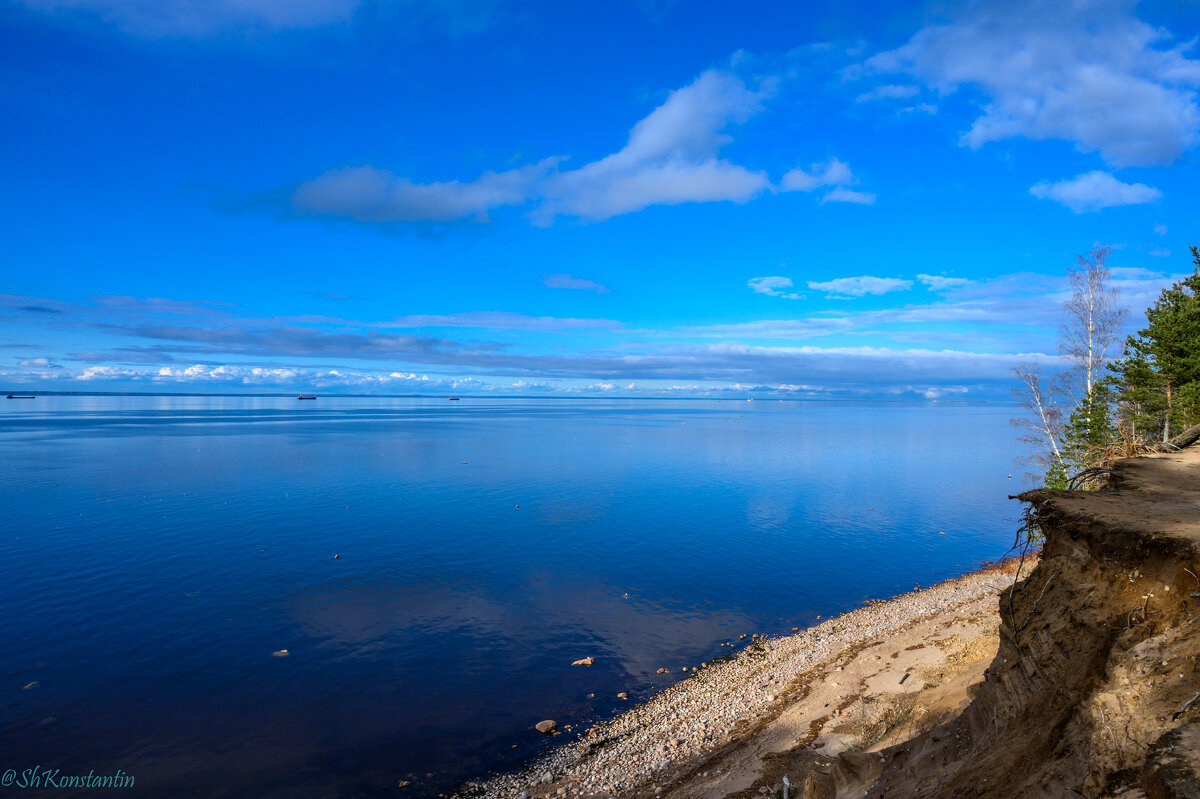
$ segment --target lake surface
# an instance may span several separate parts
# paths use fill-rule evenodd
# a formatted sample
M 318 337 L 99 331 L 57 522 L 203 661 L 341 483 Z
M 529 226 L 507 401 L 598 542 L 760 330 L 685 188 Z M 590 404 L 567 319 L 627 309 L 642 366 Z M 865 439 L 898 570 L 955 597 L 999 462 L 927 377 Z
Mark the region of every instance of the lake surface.
M 435 795 L 490 769 L 511 768 L 549 744 L 531 728 L 544 717 L 566 724 L 596 720 L 654 692 L 743 632 L 781 633 L 861 604 L 961 573 L 1004 553 L 1013 540 L 1020 478 L 1008 479 L 1017 450 L 1006 405 L 797 402 L 437 399 L 146 397 L 44 397 L 0 402 L 0 603 L 0 768 L 132 774 L 143 795 L 252 797 L 397 796 L 397 780 L 413 780 L 406 797 Z M 591 669 L 569 666 L 587 655 L 598 659 Z

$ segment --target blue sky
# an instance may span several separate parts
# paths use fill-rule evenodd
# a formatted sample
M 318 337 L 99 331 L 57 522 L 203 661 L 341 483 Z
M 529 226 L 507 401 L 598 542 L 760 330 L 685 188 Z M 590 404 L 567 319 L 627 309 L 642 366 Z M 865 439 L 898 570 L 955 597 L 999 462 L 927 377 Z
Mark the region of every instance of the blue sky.
M 636 1 L 592 3 L 382 0 L 0 0 L 0 81 L 3 235 L 0 239 L 0 383 L 48 390 L 273 391 L 827 397 L 1006 397 L 1013 365 L 1030 360 L 1054 366 L 1065 270 L 1098 242 L 1114 246 L 1110 264 L 1135 323 L 1162 286 L 1188 272 L 1196 230 L 1200 10 L 1195 2 L 831 4 Z

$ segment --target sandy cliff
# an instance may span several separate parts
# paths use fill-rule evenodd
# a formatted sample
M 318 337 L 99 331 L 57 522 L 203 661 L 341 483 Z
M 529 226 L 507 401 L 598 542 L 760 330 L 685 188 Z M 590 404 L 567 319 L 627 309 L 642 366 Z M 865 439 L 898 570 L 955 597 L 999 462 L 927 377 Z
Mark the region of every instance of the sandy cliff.
M 588 799 L 763 799 L 783 795 L 786 776 L 790 799 L 838 799 L 1118 797 L 1125 799 L 1200 799 L 1200 444 L 1179 452 L 1119 462 L 1102 490 L 1087 492 L 1031 492 L 1024 495 L 1047 538 L 1035 569 L 1003 565 L 862 608 L 792 636 L 755 642 L 728 659 L 715 662 L 621 716 L 580 733 L 526 770 L 466 785 L 463 794 L 490 799 Z
M 969 705 L 957 719 L 880 752 L 843 754 L 828 767 L 790 778 L 803 799 L 930 797 L 1146 797 L 1160 799 L 1200 796 L 1200 667 L 1200 446 L 1177 453 L 1129 460 L 1117 464 L 1107 487 L 1097 492 L 1031 492 L 1021 496 L 1034 507 L 1046 539 L 1040 566 L 1016 586 L 1011 600 L 1001 595 L 999 649 Z

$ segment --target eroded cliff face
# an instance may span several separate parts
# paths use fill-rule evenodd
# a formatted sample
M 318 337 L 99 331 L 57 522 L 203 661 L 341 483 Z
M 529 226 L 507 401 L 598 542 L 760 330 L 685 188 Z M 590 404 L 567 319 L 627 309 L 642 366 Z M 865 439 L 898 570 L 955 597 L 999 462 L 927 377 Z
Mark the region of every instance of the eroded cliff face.
M 832 772 L 802 776 L 795 792 L 807 799 L 930 797 L 1150 797 L 1154 799 L 1200 797 L 1200 698 L 1200 607 L 1200 446 L 1176 453 L 1128 460 L 1116 465 L 1107 487 L 1097 492 L 1031 492 L 1020 497 L 1031 504 L 1046 538 L 1039 566 L 1009 594 L 1001 594 L 1000 650 L 964 712 L 953 721 L 881 752 L 842 755 Z

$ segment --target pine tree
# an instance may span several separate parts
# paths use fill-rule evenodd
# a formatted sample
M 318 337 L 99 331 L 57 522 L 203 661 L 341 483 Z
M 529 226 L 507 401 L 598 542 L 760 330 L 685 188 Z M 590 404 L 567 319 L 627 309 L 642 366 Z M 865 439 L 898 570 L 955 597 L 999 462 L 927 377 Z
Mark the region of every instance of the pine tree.
M 1174 430 L 1182 431 L 1200 423 L 1200 379 L 1181 386 L 1176 397 L 1173 420 Z
M 1092 391 L 1083 397 L 1068 418 L 1062 439 L 1065 458 L 1078 470 L 1095 466 L 1114 439 L 1109 392 L 1105 384 L 1097 383 Z
M 1147 312 L 1147 327 L 1138 332 L 1132 349 L 1144 354 L 1151 363 L 1161 394 L 1161 402 L 1151 404 L 1160 406 L 1161 441 L 1168 441 L 1174 428 L 1190 415 L 1192 389 L 1186 387 L 1200 380 L 1200 249 L 1191 247 L 1196 268 L 1192 275 L 1163 290 L 1159 298 Z M 1181 404 L 1177 398 L 1182 390 L 1184 398 Z
M 1054 490 L 1062 490 L 1067 488 L 1069 483 L 1069 476 L 1066 468 L 1061 461 L 1054 461 L 1047 469 L 1046 473 L 1043 478 L 1043 483 L 1042 487 Z
M 1108 367 L 1111 373 L 1107 381 L 1115 397 L 1115 416 L 1120 435 L 1129 445 L 1139 445 L 1147 443 L 1156 435 L 1166 408 L 1162 377 L 1156 372 L 1145 347 L 1146 341 L 1130 335 L 1126 340 L 1122 358 L 1112 362 Z

